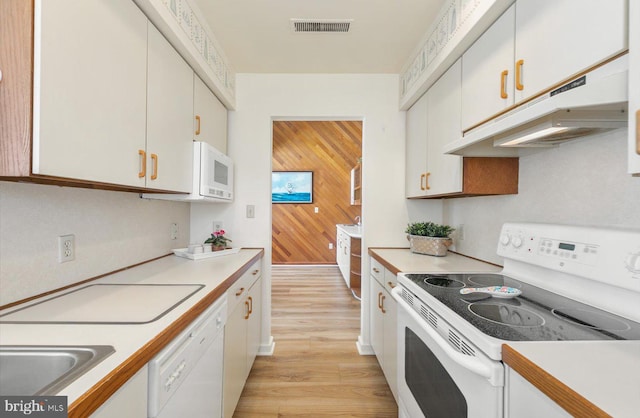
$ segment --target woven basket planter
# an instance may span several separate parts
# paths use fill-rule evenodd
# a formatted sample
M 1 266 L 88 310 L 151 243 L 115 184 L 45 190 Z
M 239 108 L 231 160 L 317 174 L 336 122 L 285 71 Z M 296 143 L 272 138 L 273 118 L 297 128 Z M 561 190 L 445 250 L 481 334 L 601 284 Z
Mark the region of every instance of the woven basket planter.
M 451 238 L 446 237 L 444 238 L 413 235 L 408 235 L 407 237 L 409 241 L 411 251 L 415 253 L 428 255 L 442 257 L 447 255 L 448 247 L 452 245 L 453 242 Z

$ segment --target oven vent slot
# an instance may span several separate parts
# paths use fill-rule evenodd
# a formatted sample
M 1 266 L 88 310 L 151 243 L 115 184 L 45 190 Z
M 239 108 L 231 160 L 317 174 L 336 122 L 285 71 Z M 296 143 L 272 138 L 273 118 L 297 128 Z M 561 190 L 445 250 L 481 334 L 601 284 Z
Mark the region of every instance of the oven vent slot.
M 433 313 L 429 311 L 428 319 L 429 323 L 433 326 L 434 330 L 438 328 L 438 318 Z
M 475 350 L 474 350 L 454 332 L 450 328 L 448 333 L 449 339 L 450 344 L 460 352 L 465 355 L 471 356 L 475 356 Z
M 413 306 L 414 302 L 414 298 L 412 294 L 405 289 L 402 289 L 402 297 L 406 302 L 412 306 Z

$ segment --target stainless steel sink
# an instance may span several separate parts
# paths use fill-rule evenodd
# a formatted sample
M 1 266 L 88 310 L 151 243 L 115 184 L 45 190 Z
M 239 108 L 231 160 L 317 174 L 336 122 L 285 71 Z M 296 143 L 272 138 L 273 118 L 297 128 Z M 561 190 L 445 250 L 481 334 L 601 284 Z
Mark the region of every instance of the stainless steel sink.
M 100 345 L 98 346 L 0 346 L 0 396 L 9 396 L 54 395 L 115 351 L 112 346 Z

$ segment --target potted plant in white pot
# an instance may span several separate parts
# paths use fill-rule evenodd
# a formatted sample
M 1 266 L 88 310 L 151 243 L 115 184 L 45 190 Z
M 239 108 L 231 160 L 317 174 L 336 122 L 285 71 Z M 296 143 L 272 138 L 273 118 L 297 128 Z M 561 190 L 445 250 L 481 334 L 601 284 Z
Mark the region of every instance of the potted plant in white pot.
M 410 248 L 412 252 L 422 254 L 437 256 L 446 256 L 448 247 L 452 245 L 453 241 L 449 236 L 454 230 L 451 226 L 438 224 L 431 222 L 415 222 L 408 225 L 405 231 L 408 234 L 407 238 L 410 243 Z

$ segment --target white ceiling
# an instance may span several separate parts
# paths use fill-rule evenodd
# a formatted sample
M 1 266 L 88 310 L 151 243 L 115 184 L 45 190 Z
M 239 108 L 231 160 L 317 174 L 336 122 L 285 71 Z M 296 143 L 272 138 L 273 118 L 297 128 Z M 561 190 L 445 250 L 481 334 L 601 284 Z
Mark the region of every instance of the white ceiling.
M 402 68 L 438 13 L 445 0 L 195 0 L 235 71 L 239 73 L 399 73 Z M 290 18 L 337 19 L 353 19 L 350 31 L 346 33 L 292 33 Z

